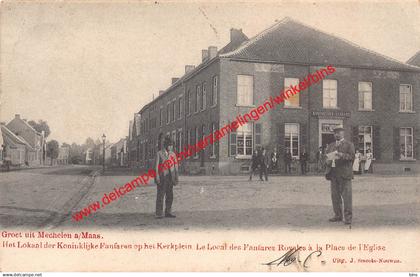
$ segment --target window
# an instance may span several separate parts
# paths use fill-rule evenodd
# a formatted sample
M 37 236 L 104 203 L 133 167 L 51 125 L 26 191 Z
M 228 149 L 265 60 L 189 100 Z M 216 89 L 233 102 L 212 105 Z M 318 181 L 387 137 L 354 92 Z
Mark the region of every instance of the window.
M 204 142 L 204 138 L 206 133 L 206 126 L 203 124 L 201 127 L 200 139 L 203 143 Z M 200 157 L 204 158 L 205 154 L 205 151 L 203 150 L 199 151 L 203 154 L 201 154 L 202 156 Z
M 372 141 L 373 135 L 372 130 L 372 126 L 359 126 L 358 141 L 358 149 L 361 154 L 366 155 L 368 148 L 373 154 L 373 139 Z
M 362 110 L 372 110 L 372 83 L 370 82 L 359 82 L 358 84 L 359 104 L 359 109 Z
M 206 99 L 207 101 L 206 97 L 207 99 L 206 92 L 206 83 L 204 82 L 202 86 L 202 90 L 201 105 L 201 109 L 202 111 L 206 109 Z
M 296 94 L 285 100 L 285 106 L 288 107 L 299 107 L 299 94 Z M 297 78 L 285 78 L 284 81 L 284 86 L 285 90 L 289 89 L 290 88 L 291 90 L 291 86 L 298 86 L 299 84 L 299 79 Z
M 172 131 L 171 138 L 172 142 L 174 145 L 173 144 L 174 148 L 175 150 L 177 146 L 176 144 L 176 140 L 177 136 L 176 135 L 176 131 L 174 131 L 176 130 Z
M 181 152 L 182 150 L 182 129 L 179 129 L 177 135 L 176 148 L 177 146 L 177 152 Z
M 292 157 L 298 158 L 299 156 L 299 124 L 291 123 L 287 124 L 285 124 L 285 149 L 290 151 L 292 155 Z
M 400 86 L 400 111 L 412 111 L 412 89 L 411 85 L 403 84 L 401 85 Z
M 190 102 L 191 97 L 191 93 L 189 89 L 186 94 L 186 115 L 189 115 L 190 114 L 191 104 L 191 100 Z
M 166 123 L 169 124 L 170 120 L 170 103 L 167 104 L 166 115 Z
M 160 107 L 160 114 L 159 115 L 160 119 L 159 117 L 160 126 L 164 125 L 163 124 L 163 116 L 164 118 L 163 111 L 163 107 Z
M 199 129 L 197 126 L 195 129 L 194 136 L 195 134 L 194 139 L 194 144 L 197 145 L 199 138 Z M 199 151 L 195 151 L 194 158 L 198 158 L 199 153 L 197 152 Z
M 200 102 L 201 92 L 201 86 L 197 86 L 196 89 L 196 96 L 195 107 L 194 111 L 197 112 L 199 111 Z
M 171 116 L 172 121 L 175 121 L 176 117 L 176 101 L 175 99 L 172 103 L 172 118 Z
M 186 139 L 187 144 L 186 145 L 188 148 L 191 144 L 191 130 L 187 130 Z M 189 156 L 186 158 L 189 159 Z M 188 152 L 188 149 L 187 150 Z
M 337 81 L 335 80 L 323 80 L 323 107 L 326 108 L 337 108 Z
M 237 129 L 236 133 L 236 143 L 237 155 L 240 156 L 251 156 L 252 154 L 253 143 L 252 138 L 252 123 L 248 123 L 246 124 L 241 126 Z
M 183 102 L 182 103 L 183 100 L 181 96 L 178 100 L 178 119 L 181 119 L 182 117 L 182 104 Z
M 216 144 L 215 140 L 213 143 L 210 143 L 210 158 L 214 158 L 216 157 L 215 152 L 215 142 Z M 214 136 L 214 131 L 215 133 L 216 129 L 215 123 L 211 123 L 210 126 L 209 131 L 210 129 L 209 135 L 212 134 L 210 135 Z
M 261 123 L 257 123 L 254 125 L 255 129 L 255 146 L 262 146 L 262 125 Z
M 240 106 L 252 106 L 253 104 L 253 76 L 243 75 L 238 75 L 237 78 L 237 105 Z
M 411 128 L 400 128 L 400 159 L 413 159 L 413 129 Z
M 215 76 L 213 78 L 212 88 L 212 92 L 210 96 L 210 104 L 211 106 L 215 106 L 217 103 L 217 94 L 218 82 L 218 78 L 219 77 Z

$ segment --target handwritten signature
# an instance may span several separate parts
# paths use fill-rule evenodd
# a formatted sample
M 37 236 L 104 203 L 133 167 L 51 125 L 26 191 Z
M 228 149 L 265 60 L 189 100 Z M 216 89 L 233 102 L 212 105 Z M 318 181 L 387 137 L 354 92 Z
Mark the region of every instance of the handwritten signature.
M 298 248 L 289 250 L 285 254 L 278 258 L 272 261 L 267 263 L 263 263 L 262 265 L 272 266 L 275 265 L 279 266 L 282 265 L 285 267 L 296 262 L 300 265 L 302 265 L 304 269 L 310 268 L 309 267 L 309 261 L 311 260 L 312 256 L 320 257 L 323 253 L 319 250 L 317 250 L 312 252 L 307 256 L 303 262 L 299 259 L 299 255 L 298 255 L 301 249 L 301 247 Z M 323 265 L 326 261 L 320 261 Z

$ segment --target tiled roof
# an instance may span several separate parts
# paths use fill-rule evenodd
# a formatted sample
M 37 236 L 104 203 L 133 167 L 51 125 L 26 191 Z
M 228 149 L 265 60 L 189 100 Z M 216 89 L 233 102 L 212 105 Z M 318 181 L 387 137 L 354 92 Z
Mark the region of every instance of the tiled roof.
M 420 51 L 418 51 L 415 55 L 410 58 L 406 63 L 412 65 L 420 67 Z
M 15 134 L 9 129 L 6 126 L 2 125 L 1 128 L 1 133 L 6 136 L 7 136 L 15 143 L 24 145 L 30 148 L 31 149 L 33 149 L 29 143 L 24 139 L 20 136 L 18 136 Z
M 18 136 L 19 139 L 23 142 L 24 142 L 24 143 L 29 149 L 34 150 L 35 150 L 22 136 Z
M 347 40 L 325 33 L 321 31 L 305 25 L 289 18 L 286 18 L 257 35 L 231 52 L 220 55 L 221 57 L 225 57 L 248 60 L 285 63 L 322 65 L 331 64 L 335 66 L 340 66 L 402 70 L 409 70 L 420 71 L 420 69 L 367 49 L 361 47 Z

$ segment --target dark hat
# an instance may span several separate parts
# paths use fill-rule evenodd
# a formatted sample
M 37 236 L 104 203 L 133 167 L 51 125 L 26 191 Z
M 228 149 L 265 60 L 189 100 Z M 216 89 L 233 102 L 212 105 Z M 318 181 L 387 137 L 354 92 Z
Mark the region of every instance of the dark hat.
M 337 127 L 336 127 L 332 130 L 335 132 L 344 131 L 345 129 L 343 127 L 339 126 Z

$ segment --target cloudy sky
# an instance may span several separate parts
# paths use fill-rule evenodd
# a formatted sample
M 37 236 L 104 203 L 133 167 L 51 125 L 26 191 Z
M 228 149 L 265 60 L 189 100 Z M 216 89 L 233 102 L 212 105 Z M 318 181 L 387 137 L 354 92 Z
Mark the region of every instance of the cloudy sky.
M 242 28 L 244 33 L 251 37 L 287 16 L 404 62 L 420 50 L 420 1 L 397 2 L 352 2 L 340 1 L 335 3 L 307 1 L 261 2 L 191 2 L 89 2 L 50 2 L 36 3 L 8 1 L 1 3 L 1 31 L 0 35 L 1 51 L 1 101 L 0 120 L 8 122 L 17 113 L 29 120 L 47 120 L 52 131 L 50 138 L 69 143 L 74 142 L 81 143 L 88 137 L 99 138 L 104 132 L 112 142 L 128 135 L 128 124 L 133 115 L 159 91 L 169 86 L 171 77 L 180 77 L 183 73 L 185 64 L 199 64 L 201 60 L 201 50 L 211 45 L 222 47 L 229 41 L 229 28 Z

